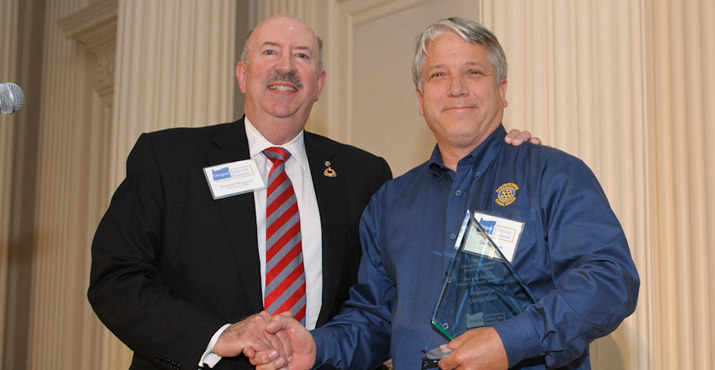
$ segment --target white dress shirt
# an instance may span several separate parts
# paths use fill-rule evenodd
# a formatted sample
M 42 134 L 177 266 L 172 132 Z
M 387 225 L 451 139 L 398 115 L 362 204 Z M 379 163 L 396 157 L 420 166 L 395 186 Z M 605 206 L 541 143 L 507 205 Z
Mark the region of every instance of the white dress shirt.
M 289 142 L 279 146 L 289 151 L 291 155 L 285 165 L 285 170 L 293 185 L 297 200 L 301 226 L 301 235 L 306 284 L 306 327 L 310 330 L 315 328 L 322 304 L 322 243 L 320 215 L 307 157 L 303 137 L 303 130 Z M 277 146 L 271 143 L 245 118 L 245 129 L 249 147 L 250 158 L 255 161 L 262 178 L 267 185 L 269 173 L 273 163 L 261 152 L 267 148 Z M 267 189 L 254 190 L 257 235 L 260 263 L 262 294 L 265 300 L 266 242 L 266 203 Z M 199 364 L 205 364 L 212 368 L 222 358 L 211 353 L 219 337 L 231 324 L 226 324 L 214 334 Z
M 303 130 L 296 137 L 289 142 L 279 146 L 291 152 L 291 156 L 285 164 L 285 170 L 292 183 L 297 199 L 301 225 L 301 232 L 304 266 L 306 278 L 306 327 L 310 330 L 315 329 L 322 302 L 322 244 L 320 215 L 305 148 L 303 137 Z M 264 149 L 275 146 L 265 139 L 246 117 L 245 124 L 249 147 L 250 157 L 257 163 L 258 169 L 267 186 L 268 175 L 273 163 L 262 153 Z M 255 190 L 254 194 L 257 228 L 258 244 L 261 268 L 261 279 L 265 299 L 266 239 L 266 197 L 267 189 Z

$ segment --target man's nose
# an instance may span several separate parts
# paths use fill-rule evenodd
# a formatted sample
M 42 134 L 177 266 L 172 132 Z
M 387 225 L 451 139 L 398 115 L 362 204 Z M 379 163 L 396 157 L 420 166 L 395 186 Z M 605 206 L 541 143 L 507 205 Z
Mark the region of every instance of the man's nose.
M 462 96 L 467 94 L 468 90 L 463 80 L 462 76 L 451 76 L 449 79 L 449 89 L 448 91 L 451 96 Z
M 294 66 L 292 56 L 290 53 L 285 53 L 283 54 L 282 54 L 277 67 L 285 73 L 290 72 L 294 70 Z

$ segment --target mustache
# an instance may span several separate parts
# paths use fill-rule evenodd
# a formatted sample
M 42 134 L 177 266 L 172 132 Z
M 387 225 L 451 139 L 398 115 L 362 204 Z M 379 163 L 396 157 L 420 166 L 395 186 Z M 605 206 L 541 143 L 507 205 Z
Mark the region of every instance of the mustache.
M 267 84 L 276 81 L 282 81 L 290 83 L 295 85 L 298 89 L 302 89 L 302 84 L 299 78 L 294 71 L 292 71 L 285 73 L 278 71 L 276 71 L 266 79 L 265 84 Z

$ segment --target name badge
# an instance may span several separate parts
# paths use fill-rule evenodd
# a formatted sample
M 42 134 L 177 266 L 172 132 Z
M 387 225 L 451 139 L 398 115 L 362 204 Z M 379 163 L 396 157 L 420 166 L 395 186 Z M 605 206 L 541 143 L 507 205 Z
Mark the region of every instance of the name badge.
M 265 188 L 266 186 L 260 175 L 255 161 L 251 159 L 221 164 L 203 168 L 213 199 L 219 199 L 252 191 Z
M 524 223 L 477 212 L 474 212 L 474 216 L 489 236 L 494 242 L 509 262 L 512 262 L 515 251 L 521 234 L 523 230 Z

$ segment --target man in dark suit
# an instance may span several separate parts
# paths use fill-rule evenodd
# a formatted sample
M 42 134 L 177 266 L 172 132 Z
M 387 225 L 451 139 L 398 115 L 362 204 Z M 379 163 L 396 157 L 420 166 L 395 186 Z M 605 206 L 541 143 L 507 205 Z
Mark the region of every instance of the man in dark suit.
M 249 362 L 239 355 L 251 337 L 251 321 L 261 317 L 246 318 L 263 310 L 261 259 L 259 248 L 258 224 L 265 224 L 265 219 L 257 220 L 254 192 L 247 192 L 217 199 L 213 198 L 203 168 L 244 160 L 267 161 L 261 153 L 252 156 L 250 144 L 298 147 L 285 166 L 295 163 L 296 171 L 307 175 L 300 181 L 294 179 L 303 229 L 313 226 L 318 236 L 311 241 L 304 236 L 303 249 L 316 249 L 320 258 L 311 265 L 308 256 L 305 263 L 308 286 L 308 317 L 314 326 L 324 323 L 339 310 L 355 277 L 360 255 L 357 227 L 359 217 L 369 198 L 392 175 L 386 161 L 363 151 L 302 130 L 325 81 L 325 73 L 320 66 L 320 48 L 314 32 L 298 18 L 282 16 L 266 20 L 252 31 L 237 71 L 240 88 L 246 94 L 245 119 L 209 127 L 172 129 L 141 135 L 128 158 L 126 178 L 118 188 L 97 230 L 92 247 L 92 269 L 88 297 L 100 319 L 135 352 L 131 369 L 190 368 L 198 366 L 217 330 L 228 323 L 234 323 L 218 335 L 213 353 L 225 356 L 214 368 L 250 368 Z M 301 194 L 310 193 L 305 199 L 315 210 L 315 220 L 302 215 L 304 206 Z M 311 302 L 311 274 L 322 287 Z
M 326 75 L 322 68 L 320 40 L 304 22 L 292 16 L 277 16 L 263 21 L 251 32 L 236 72 L 241 91 L 246 95 L 245 117 L 235 122 L 200 128 L 175 128 L 141 135 L 128 157 L 126 178 L 119 186 L 106 213 L 100 223 L 92 245 L 92 264 L 88 297 L 97 315 L 134 353 L 131 369 L 186 369 L 207 365 L 216 369 L 252 368 L 242 353 L 270 340 L 260 328 L 269 315 L 264 311 L 266 260 L 266 189 L 248 187 L 219 197 L 211 189 L 211 166 L 221 170 L 238 161 L 247 166 L 253 163 L 263 181 L 267 181 L 273 164 L 262 150 L 279 146 L 292 154 L 285 162 L 285 171 L 294 186 L 298 204 L 306 284 L 305 326 L 318 327 L 335 315 L 347 298 L 349 287 L 355 282 L 361 253 L 358 235 L 358 220 L 371 195 L 392 176 L 385 160 L 357 148 L 302 131 L 314 102 L 318 100 Z

